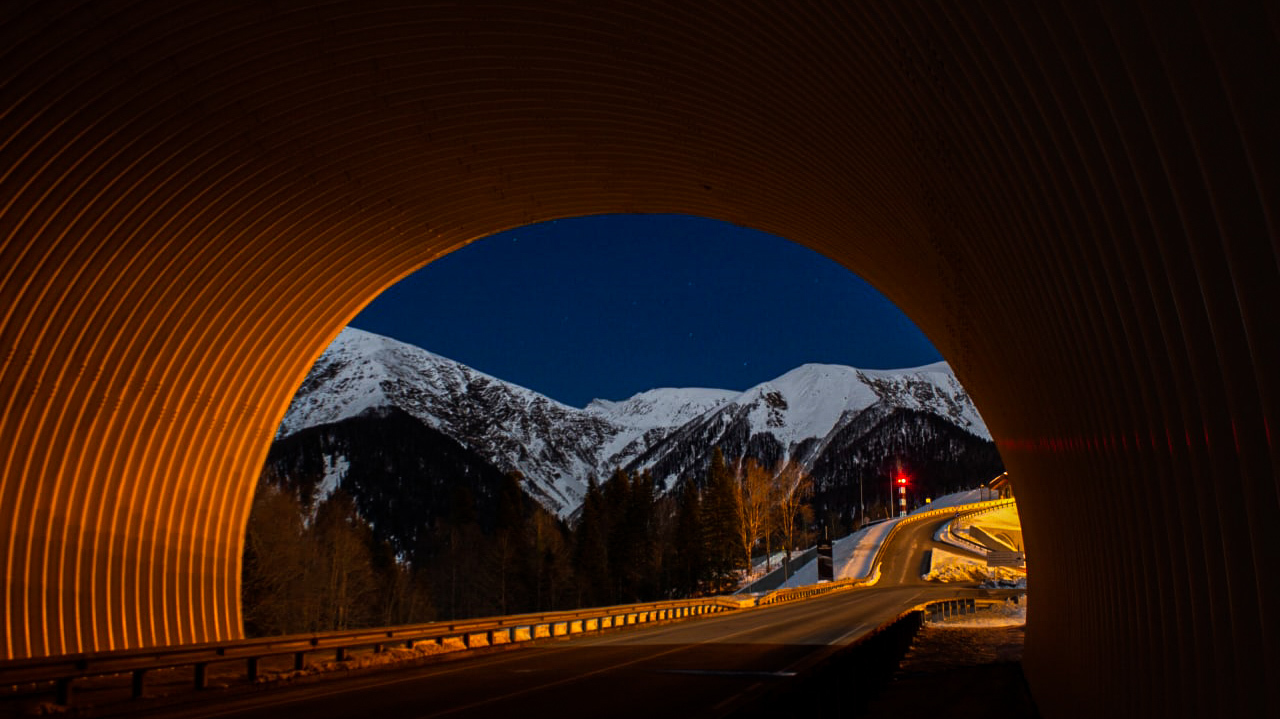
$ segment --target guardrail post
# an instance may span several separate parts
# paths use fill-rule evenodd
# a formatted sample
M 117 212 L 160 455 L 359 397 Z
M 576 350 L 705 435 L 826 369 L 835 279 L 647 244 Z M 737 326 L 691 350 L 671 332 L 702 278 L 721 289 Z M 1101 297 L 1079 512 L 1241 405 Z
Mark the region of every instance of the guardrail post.
M 347 647 L 338 647 L 335 651 L 335 660 L 339 662 L 348 660 Z
M 138 699 L 142 698 L 144 692 L 145 676 L 148 670 L 144 669 L 135 669 L 132 673 L 132 679 L 131 698 Z
M 194 689 L 201 690 L 207 689 L 208 684 L 207 673 L 207 668 L 208 664 L 204 662 L 194 664 Z
M 300 651 L 294 653 L 294 671 L 300 671 L 305 669 L 305 652 Z
M 248 681 L 252 683 L 256 681 L 258 677 L 259 663 L 259 657 L 251 657 L 247 659 L 247 675 Z
M 72 693 L 73 678 L 68 677 L 56 680 L 55 697 L 55 703 L 61 706 L 69 706 Z

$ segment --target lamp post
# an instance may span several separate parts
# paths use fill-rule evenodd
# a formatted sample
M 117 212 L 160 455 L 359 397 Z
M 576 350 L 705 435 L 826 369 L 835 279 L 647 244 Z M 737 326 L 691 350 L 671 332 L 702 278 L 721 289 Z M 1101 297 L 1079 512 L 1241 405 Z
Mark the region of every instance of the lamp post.
M 863 492 L 864 476 L 860 471 L 859 476 L 859 521 L 858 528 L 860 528 L 866 524 L 865 515 L 865 505 Z

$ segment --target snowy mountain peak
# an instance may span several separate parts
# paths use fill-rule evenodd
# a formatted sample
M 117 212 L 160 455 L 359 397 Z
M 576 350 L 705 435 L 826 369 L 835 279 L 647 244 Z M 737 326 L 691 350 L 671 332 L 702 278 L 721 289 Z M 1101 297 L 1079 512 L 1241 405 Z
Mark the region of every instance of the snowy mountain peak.
M 279 429 L 277 436 L 395 406 L 481 455 L 502 471 L 518 470 L 525 478 L 525 488 L 552 510 L 565 517 L 579 507 L 589 476 L 607 477 L 614 468 L 653 469 L 660 480 L 691 468 L 692 457 L 730 439 L 743 447 L 771 445 L 785 458 L 802 447 L 806 457 L 814 457 L 829 437 L 870 408 L 899 408 L 934 414 L 981 438 L 990 438 L 984 423 L 947 364 L 941 363 L 905 370 L 861 370 L 840 365 L 806 364 L 743 392 L 703 388 L 664 388 L 645 391 L 621 401 L 593 400 L 586 409 L 574 408 L 417 347 L 355 328 L 346 328 L 324 352 L 299 389 Z M 685 459 L 667 462 L 662 458 L 675 454 Z
M 597 469 L 596 450 L 619 431 L 612 424 L 517 385 L 505 382 L 443 357 L 393 339 L 347 327 L 324 352 L 300 388 L 279 429 L 278 438 L 308 427 L 335 422 L 388 406 L 397 407 L 484 456 L 502 471 L 519 470 L 527 479 L 527 488 L 551 509 L 565 515 L 577 507 L 585 491 L 586 477 Z
M 808 437 L 820 437 L 830 433 L 847 411 L 863 409 L 878 398 L 860 379 L 859 371 L 851 367 L 822 364 L 806 364 L 792 370 L 777 378 L 751 388 L 733 402 L 749 409 L 750 425 L 757 431 L 770 433 L 785 446 Z
M 625 426 L 647 428 L 675 426 L 687 422 L 708 411 L 719 407 L 737 397 L 739 393 L 734 391 L 702 388 L 660 388 L 639 393 L 625 400 L 615 401 L 596 399 L 587 405 L 586 411 Z

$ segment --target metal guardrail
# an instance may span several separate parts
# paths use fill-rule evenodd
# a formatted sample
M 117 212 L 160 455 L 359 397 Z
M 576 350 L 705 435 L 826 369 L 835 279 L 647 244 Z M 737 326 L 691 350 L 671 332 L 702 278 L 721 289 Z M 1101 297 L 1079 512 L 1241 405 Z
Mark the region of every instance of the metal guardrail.
M 974 614 L 980 611 L 1001 605 L 1010 598 L 1014 599 L 1026 593 L 1024 589 L 1005 593 L 1001 596 L 986 598 L 960 597 L 948 599 L 932 600 L 915 608 L 925 613 L 926 621 L 937 622 L 955 616 Z
M 794 601 L 874 583 L 885 550 L 901 527 L 928 518 L 956 512 L 952 507 L 907 516 L 896 523 L 878 547 L 868 576 L 774 591 L 760 597 L 722 596 L 536 614 L 512 615 L 455 622 L 437 622 L 414 625 L 237 640 L 212 643 L 39 657 L 0 662 L 0 686 L 53 683 L 56 703 L 68 706 L 76 679 L 132 673 L 132 697 L 142 697 L 148 671 L 193 666 L 195 689 L 207 689 L 209 664 L 244 660 L 250 682 L 258 677 L 258 663 L 264 658 L 293 654 L 295 670 L 305 669 L 307 654 L 332 650 L 337 661 L 345 660 L 352 649 L 373 648 L 376 654 L 398 644 L 410 648 L 421 642 L 460 640 L 467 649 L 567 636 L 575 634 Z M 1014 500 L 994 500 L 972 507 L 965 515 L 1010 503 Z
M 371 648 L 378 654 L 395 645 L 412 648 L 419 642 L 460 640 L 466 648 L 516 643 L 734 610 L 755 605 L 755 601 L 726 597 L 711 597 L 537 614 L 512 615 L 446 623 L 440 622 L 393 627 L 259 638 L 190 645 L 123 650 L 0 661 L 0 686 L 53 683 L 56 703 L 69 705 L 75 680 L 82 678 L 132 673 L 132 697 L 142 697 L 148 671 L 193 666 L 195 689 L 207 689 L 209 664 L 236 661 L 246 661 L 248 680 L 257 680 L 260 659 L 293 654 L 295 670 L 305 669 L 307 654 L 332 650 L 337 661 L 344 661 L 351 650 Z
M 966 537 L 956 534 L 953 526 L 955 521 L 954 519 L 950 522 L 948 522 L 944 529 L 951 542 L 957 546 L 984 555 L 990 550 L 987 547 Z M 956 520 L 962 515 L 957 514 Z
M 924 519 L 944 516 L 949 514 L 959 516 L 988 511 L 997 507 L 1015 503 L 1013 499 L 1001 499 L 982 502 L 963 506 L 969 508 L 961 511 L 954 507 L 942 508 L 911 515 L 899 519 L 881 542 L 870 564 L 871 570 L 869 574 L 858 578 L 848 578 L 836 581 L 787 589 L 780 589 L 761 596 L 758 603 L 762 606 L 809 597 L 859 586 L 870 586 L 878 577 L 878 567 L 882 562 L 885 551 L 901 528 Z
M 958 535 L 953 530 L 953 526 L 957 520 L 963 519 L 970 520 L 977 516 L 991 512 L 1004 506 L 1017 503 L 1012 499 L 1006 500 L 993 500 L 987 503 L 991 505 L 956 513 L 952 521 L 947 524 L 945 529 L 948 536 L 970 549 L 984 555 L 989 552 L 990 548 L 969 538 Z
M 774 590 L 793 576 L 798 570 L 817 557 L 817 546 L 812 546 L 795 555 L 789 562 L 785 562 L 775 570 L 759 578 L 747 586 L 737 590 L 736 594 L 742 594 Z
M 927 604 L 923 610 L 927 616 L 927 620 L 936 622 L 950 617 L 976 613 L 977 609 L 976 599 L 971 598 L 938 601 Z

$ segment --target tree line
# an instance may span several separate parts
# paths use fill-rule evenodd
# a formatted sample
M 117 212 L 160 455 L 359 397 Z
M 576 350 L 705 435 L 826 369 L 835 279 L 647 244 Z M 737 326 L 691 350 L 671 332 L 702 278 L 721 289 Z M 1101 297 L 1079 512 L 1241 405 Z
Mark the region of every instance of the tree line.
M 314 484 L 281 474 L 280 467 L 301 466 L 298 462 L 270 464 L 259 484 L 248 525 L 243 566 L 243 603 L 246 631 L 256 636 L 366 627 L 668 599 L 727 592 L 737 587 L 754 554 L 808 544 L 812 512 L 807 503 L 813 484 L 801 469 L 783 464 L 766 468 L 753 458 L 727 461 L 717 448 L 707 473 L 682 480 L 671 492 L 662 491 L 648 472 L 633 474 L 618 470 L 603 484 L 591 478 L 580 511 L 569 521 L 561 520 L 528 496 L 519 473 L 505 474 L 496 486 L 470 486 L 462 476 L 452 489 L 448 505 L 413 526 L 412 541 L 388 535 L 387 526 L 402 534 L 414 523 L 396 509 L 416 505 L 346 480 L 330 496 L 320 498 Z M 348 478 L 359 469 L 353 459 Z M 369 496 L 383 498 L 371 506 Z

